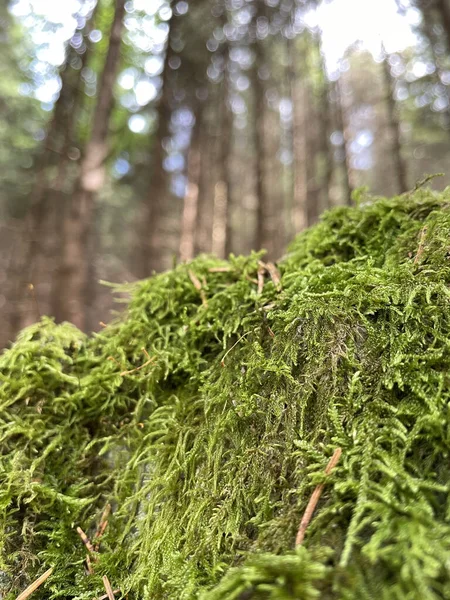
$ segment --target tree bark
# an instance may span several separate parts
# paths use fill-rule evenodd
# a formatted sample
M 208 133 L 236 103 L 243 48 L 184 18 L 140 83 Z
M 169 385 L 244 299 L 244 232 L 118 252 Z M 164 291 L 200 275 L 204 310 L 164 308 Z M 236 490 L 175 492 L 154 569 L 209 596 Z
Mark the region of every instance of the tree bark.
M 222 86 L 221 103 L 221 125 L 220 142 L 218 162 L 219 170 L 219 179 L 215 186 L 214 203 L 213 232 L 213 252 L 223 259 L 232 251 L 232 238 L 233 234 L 232 227 L 231 182 L 230 165 L 233 134 L 233 117 L 229 103 L 229 75 L 228 71 L 229 63 L 229 48 L 227 42 L 224 51 L 224 57 L 225 63 Z
M 444 113 L 446 130 L 450 129 L 450 87 L 445 83 L 446 69 L 446 57 L 443 57 L 436 52 L 436 46 L 440 41 L 438 34 L 434 31 L 435 19 L 431 12 L 424 6 L 421 11 L 422 13 L 422 20 L 421 29 L 429 44 L 433 60 L 436 70 L 437 77 L 436 78 L 437 82 L 445 87 L 449 103 Z M 447 44 L 449 51 L 450 49 L 450 44 Z
M 439 13 L 441 23 L 443 27 L 446 36 L 447 44 L 447 48 L 450 53 L 450 6 L 447 0 L 435 0 L 435 5 Z
M 93 115 L 91 134 L 81 160 L 79 174 L 68 212 L 63 224 L 62 264 L 58 278 L 57 295 L 60 299 L 60 309 L 56 315 L 58 320 L 68 320 L 84 330 L 86 325 L 86 314 L 89 267 L 88 266 L 89 256 L 87 251 L 91 230 L 91 222 L 95 197 L 104 183 L 105 171 L 105 162 L 108 151 L 108 128 L 114 101 L 113 89 L 120 61 L 121 36 L 125 11 L 125 0 L 115 0 L 115 9 L 106 58 L 100 79 L 96 104 Z
M 202 125 L 202 106 L 196 112 L 195 116 L 196 120 L 193 129 L 188 155 L 187 175 L 188 179 L 184 198 L 180 242 L 180 259 L 183 261 L 189 261 L 194 257 L 195 247 L 195 227 L 197 219 L 199 191 L 200 183 L 202 149 L 200 143 L 200 136 Z
M 292 109 L 292 171 L 293 221 L 295 233 L 301 231 L 306 228 L 308 224 L 307 207 L 307 143 L 306 120 L 306 91 L 305 86 L 300 84 L 298 71 L 296 67 L 297 53 L 295 43 L 296 38 L 288 39 L 288 68 Z
M 406 166 L 401 154 L 401 137 L 399 121 L 397 115 L 397 108 L 394 96 L 394 82 L 390 70 L 388 59 L 388 55 L 385 54 L 382 64 L 383 75 L 385 86 L 385 96 L 389 134 L 391 146 L 392 162 L 394 170 L 394 175 L 398 194 L 402 194 L 408 190 L 406 169 Z
M 200 176 L 200 183 L 196 221 L 195 246 L 195 254 L 204 253 L 208 253 L 212 251 L 213 226 L 214 216 L 214 206 L 211 200 L 213 196 L 211 180 L 211 173 L 214 173 L 214 168 L 216 164 L 217 145 L 214 140 L 215 138 L 219 139 L 221 133 L 219 129 L 216 137 L 210 131 L 211 124 L 210 123 L 208 107 L 205 107 L 203 114 L 203 125 L 200 134 L 201 139 L 200 144 L 202 150 L 201 159 L 202 162 Z M 215 122 L 220 122 L 221 114 L 221 107 L 219 99 L 209 104 L 212 110 L 212 118 Z M 215 94 L 216 86 L 210 90 L 210 95 Z
M 321 87 L 318 118 L 319 124 L 319 148 L 321 168 L 320 175 L 320 213 L 331 207 L 330 196 L 330 187 L 333 175 L 334 165 L 334 160 L 332 147 L 330 139 L 332 131 L 332 122 L 330 102 L 330 84 L 327 74 L 324 54 L 322 50 L 320 38 L 318 36 L 315 40 L 317 44 L 317 51 L 320 57 Z
M 82 54 L 69 43 L 66 50 L 66 58 L 60 72 L 61 90 L 48 125 L 44 142 L 36 158 L 36 177 L 29 201 L 30 205 L 25 219 L 24 228 L 9 270 L 8 279 L 13 282 L 12 302 L 17 308 L 10 314 L 9 333 L 11 339 L 17 331 L 37 320 L 43 314 L 52 314 L 52 288 L 60 231 L 61 206 L 65 203 L 60 194 L 65 180 L 68 161 L 68 151 L 73 140 L 78 101 L 81 94 L 81 74 L 89 56 L 87 38 L 93 27 L 95 8 L 87 19 L 83 32 L 86 48 Z M 51 168 L 56 168 L 56 173 L 52 178 L 49 172 Z M 80 62 L 77 69 L 73 64 L 76 59 Z
M 253 138 L 255 157 L 254 167 L 255 171 L 255 192 L 257 205 L 256 212 L 256 226 L 254 246 L 255 250 L 265 249 L 269 258 L 273 258 L 273 242 L 272 238 L 270 206 L 265 184 L 265 112 L 266 108 L 265 95 L 265 87 L 259 75 L 259 68 L 264 65 L 264 54 L 261 40 L 258 39 L 257 30 L 258 19 L 262 16 L 260 1 L 254 2 L 255 10 L 252 26 L 253 41 L 251 45 L 254 55 L 254 60 L 251 72 L 251 77 L 253 96 Z
M 345 203 L 349 206 L 353 205 L 351 199 L 353 188 L 351 181 L 351 166 L 349 150 L 349 137 L 346 122 L 346 118 L 342 98 L 340 79 L 335 81 L 334 87 L 336 108 L 336 123 L 338 130 L 342 133 L 343 139 L 342 148 L 344 157 L 343 164 L 343 182 Z
M 165 155 L 164 142 L 170 135 L 169 128 L 172 110 L 171 103 L 172 97 L 170 71 L 170 62 L 175 53 L 172 47 L 172 42 L 176 29 L 178 16 L 173 12 L 168 24 L 169 28 L 162 74 L 162 85 L 161 94 L 156 108 L 157 112 L 157 127 L 154 136 L 154 143 L 151 156 L 149 194 L 143 206 L 138 244 L 138 254 L 135 260 L 135 270 L 138 277 L 143 278 L 147 277 L 160 266 L 160 226 L 164 211 L 167 192 L 167 175 L 163 166 Z

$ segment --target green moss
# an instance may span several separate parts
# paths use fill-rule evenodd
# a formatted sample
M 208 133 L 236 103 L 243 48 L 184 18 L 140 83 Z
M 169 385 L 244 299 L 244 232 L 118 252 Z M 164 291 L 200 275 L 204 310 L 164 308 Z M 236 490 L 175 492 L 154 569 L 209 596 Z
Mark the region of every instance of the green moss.
M 130 600 L 369 599 L 450 599 L 450 195 L 421 190 L 398 198 L 367 200 L 360 208 L 340 208 L 327 213 L 319 224 L 298 237 L 278 265 L 282 278 L 280 291 L 267 273 L 262 293 L 258 293 L 258 254 L 221 261 L 206 256 L 135 285 L 116 289 L 132 293 L 126 314 L 89 339 L 70 326 L 44 321 L 22 332 L 14 346 L 0 357 L 0 536 L 2 597 L 12 599 L 50 565 L 55 571 L 33 598 L 85 599 L 103 595 L 102 574 Z M 301 547 L 294 552 L 295 534 L 307 503 L 335 447 L 342 447 L 342 458 L 328 480 Z M 79 525 L 92 539 L 106 503 L 113 507 L 91 576 L 85 572 L 86 551 L 75 529 Z

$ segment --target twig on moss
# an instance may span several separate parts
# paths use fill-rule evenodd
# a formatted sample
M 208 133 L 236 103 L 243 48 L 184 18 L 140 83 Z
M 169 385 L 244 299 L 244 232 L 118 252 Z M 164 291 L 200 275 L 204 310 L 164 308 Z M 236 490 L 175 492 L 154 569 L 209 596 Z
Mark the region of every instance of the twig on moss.
M 148 358 L 148 360 L 144 363 L 138 367 L 128 370 L 123 371 L 119 374 L 122 376 L 128 375 L 138 371 L 142 369 L 155 361 L 157 357 L 155 356 L 151 357 L 148 353 L 145 348 L 141 348 L 141 349 Z
M 96 599 L 97 600 L 106 600 L 108 598 L 108 594 L 104 594 Z M 120 589 L 116 589 L 111 592 L 114 594 L 120 593 Z
M 93 575 L 94 572 L 92 564 L 89 553 L 87 553 L 86 556 L 86 565 L 87 571 L 89 575 Z
M 257 279 L 258 287 L 257 292 L 259 296 L 262 293 L 264 285 L 264 278 L 265 268 L 264 264 L 260 260 L 257 272 Z
M 281 291 L 282 288 L 281 283 L 281 277 L 280 273 L 274 264 L 274 263 L 269 262 L 265 264 L 265 267 L 269 274 L 272 280 L 277 291 Z
M 108 524 L 108 517 L 111 511 L 111 506 L 108 502 L 102 514 L 98 527 L 94 536 L 94 541 L 96 541 L 95 550 L 98 551 L 99 546 L 101 538 L 105 531 Z
M 418 249 L 416 256 L 414 260 L 414 264 L 417 264 L 421 258 L 422 255 L 424 250 L 424 245 L 427 232 L 428 229 L 426 225 L 422 228 L 420 235 L 420 237 Z
M 244 337 L 250 333 L 250 331 L 248 331 L 239 338 L 225 354 L 221 361 L 221 366 L 224 367 L 225 367 L 225 359 L 229 354 L 240 342 Z
M 110 600 L 115 600 L 113 591 L 111 585 L 107 576 L 105 574 L 102 578 L 105 589 L 107 594 L 107 598 Z
M 95 551 L 94 547 L 91 542 L 90 540 L 83 530 L 79 527 L 77 527 L 76 530 L 84 544 L 88 550 L 89 552 L 94 553 Z
M 231 267 L 227 267 L 223 266 L 225 267 L 213 267 L 208 269 L 209 272 L 211 273 L 215 273 L 228 272 L 232 271 L 232 269 Z
M 305 533 L 324 488 L 325 482 L 317 485 L 312 494 L 304 513 L 297 533 L 295 545 L 298 548 L 303 542 Z M 328 476 L 337 464 L 340 458 L 342 452 L 342 448 L 337 448 L 334 452 L 325 470 L 325 476 Z
M 45 572 L 30 585 L 15 599 L 18 600 L 24 600 L 30 596 L 41 584 L 45 582 L 48 577 L 52 574 L 54 568 L 50 568 Z
M 195 289 L 199 291 L 202 302 L 202 303 L 206 308 L 208 305 L 205 293 L 202 284 L 195 274 L 194 274 L 192 270 L 188 270 L 189 277 L 195 288 Z
M 115 363 L 121 368 L 123 368 L 122 364 L 114 357 L 112 356 L 110 356 L 106 359 Z

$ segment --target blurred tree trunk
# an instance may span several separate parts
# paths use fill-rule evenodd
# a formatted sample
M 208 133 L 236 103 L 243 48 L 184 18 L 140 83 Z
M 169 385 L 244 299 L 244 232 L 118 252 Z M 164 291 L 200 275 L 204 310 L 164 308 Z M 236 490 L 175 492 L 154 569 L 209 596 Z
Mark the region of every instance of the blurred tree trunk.
M 330 208 L 331 204 L 330 199 L 330 187 L 333 175 L 334 165 L 333 151 L 330 139 L 332 132 L 332 119 L 330 101 L 330 85 L 327 74 L 324 54 L 321 47 L 321 41 L 319 37 L 315 40 L 317 44 L 317 51 L 320 58 L 320 67 L 321 87 L 319 105 L 318 119 L 319 139 L 318 141 L 319 145 L 318 149 L 320 157 L 320 209 L 319 214 Z
M 441 42 L 440 37 L 435 30 L 435 20 L 431 12 L 424 7 L 421 9 L 422 17 L 421 29 L 429 44 L 437 76 L 436 79 L 438 84 L 444 86 L 447 95 L 448 105 L 444 112 L 444 116 L 447 129 L 450 129 L 450 87 L 446 81 L 447 76 L 446 59 L 446 55 L 443 56 L 436 52 L 436 48 Z M 446 44 L 449 50 L 450 50 L 450 44 Z
M 335 107 L 336 107 L 335 114 L 337 129 L 341 132 L 343 139 L 342 145 L 343 159 L 343 182 L 345 203 L 350 206 L 352 205 L 351 195 L 352 197 L 353 187 L 351 181 L 351 165 L 350 161 L 348 132 L 343 104 L 341 87 L 339 78 L 334 83 Z
M 330 141 L 331 129 L 331 112 L 329 98 L 329 84 L 325 80 L 320 103 L 320 117 L 319 121 L 320 133 L 320 141 L 321 163 L 323 171 L 321 186 L 321 211 L 326 210 L 330 208 L 330 186 L 333 175 L 334 161 L 332 149 Z
M 209 94 L 214 100 L 203 110 L 203 125 L 200 132 L 201 160 L 200 182 L 196 220 L 195 233 L 195 254 L 204 253 L 212 252 L 214 209 L 211 176 L 214 171 L 214 167 L 216 163 L 216 145 L 214 141 L 214 135 L 210 130 L 215 128 L 210 122 L 211 118 L 215 123 L 220 123 L 220 117 L 221 105 L 219 99 L 215 97 L 214 93 L 220 91 L 215 88 L 211 88 Z M 217 137 L 220 138 L 220 130 Z
M 295 234 L 305 229 L 308 223 L 307 210 L 307 153 L 306 114 L 306 91 L 305 86 L 301 84 L 299 75 L 296 65 L 299 58 L 298 52 L 296 46 L 296 38 L 290 39 L 287 40 L 288 46 L 288 76 L 290 84 L 290 92 L 292 107 L 292 174 L 293 222 Z M 304 56 L 300 55 L 300 60 L 304 65 Z
M 202 120 L 202 113 L 203 109 L 201 105 L 194 113 L 196 121 L 193 128 L 191 141 L 188 153 L 187 176 L 188 180 L 184 197 L 182 221 L 181 226 L 180 247 L 179 251 L 181 260 L 186 261 L 190 260 L 194 257 L 195 249 L 195 239 L 198 205 L 202 159 L 202 150 L 200 142 L 201 138 Z
M 226 257 L 231 251 L 232 243 L 231 200 L 231 182 L 230 169 L 231 151 L 233 135 L 233 118 L 229 101 L 229 76 L 228 72 L 229 62 L 229 51 L 228 44 L 225 44 L 224 59 L 225 63 L 222 83 L 221 87 L 220 120 L 220 141 L 218 163 L 219 170 L 214 195 L 213 239 L 212 250 L 216 255 L 222 258 Z
M 224 256 L 228 257 L 233 250 L 233 236 L 234 232 L 233 221 L 233 211 L 234 207 L 233 200 L 232 175 L 231 166 L 233 141 L 234 123 L 233 114 L 230 101 L 230 87 L 229 72 L 230 58 L 229 53 L 230 49 L 227 42 L 225 57 L 224 88 L 224 96 L 223 109 L 224 113 L 223 120 L 223 125 L 225 141 L 222 151 L 223 154 L 221 158 L 222 178 L 225 184 L 226 190 L 225 231 L 225 239 Z
M 447 44 L 447 48 L 450 52 L 450 5 L 448 0 L 435 0 L 435 5 L 438 11 L 441 23 L 443 27 L 446 36 Z
M 40 318 L 41 314 L 53 314 L 52 291 L 60 238 L 60 226 L 64 201 L 62 195 L 69 159 L 68 153 L 75 136 L 74 132 L 79 99 L 81 95 L 81 75 L 89 55 L 88 37 L 94 26 L 93 22 L 96 6 L 88 16 L 82 33 L 84 41 L 84 52 L 80 53 L 80 46 L 75 47 L 69 42 L 64 63 L 60 71 L 61 89 L 48 125 L 44 142 L 35 162 L 36 179 L 30 198 L 30 205 L 25 219 L 24 228 L 8 272 L 8 278 L 13 284 L 13 300 L 17 309 L 11 313 L 9 327 L 11 338 L 19 330 Z
M 162 85 L 161 94 L 156 107 L 157 115 L 157 125 L 151 155 L 149 194 L 144 204 L 141 219 L 140 231 L 138 243 L 139 247 L 138 255 L 135 260 L 135 270 L 138 277 L 143 278 L 147 277 L 160 266 L 160 226 L 165 208 L 165 204 L 167 193 L 167 175 L 164 169 L 164 160 L 165 156 L 164 141 L 170 137 L 171 103 L 172 91 L 171 93 L 170 63 L 175 54 L 172 43 L 179 17 L 173 11 L 168 24 L 169 28 L 162 74 Z
M 385 86 L 385 98 L 387 114 L 388 127 L 391 146 L 392 162 L 397 189 L 398 194 L 404 193 L 408 190 L 406 169 L 406 166 L 401 154 L 401 139 L 400 126 L 397 114 L 397 108 L 394 96 L 394 89 L 395 84 L 392 77 L 388 60 L 388 56 L 385 52 L 384 58 L 382 62 L 382 67 Z
M 108 151 L 108 128 L 114 101 L 113 91 L 120 60 L 121 37 L 125 10 L 125 0 L 115 0 L 115 10 L 109 40 L 109 44 L 104 66 L 100 77 L 90 136 L 86 143 L 80 163 L 79 175 L 66 217 L 63 222 L 62 259 L 58 275 L 56 295 L 58 302 L 58 311 L 56 315 L 58 320 L 69 320 L 83 330 L 86 326 L 86 311 L 89 299 L 87 299 L 90 256 L 87 251 L 90 243 L 91 225 L 95 197 L 103 185 L 105 176 L 105 162 Z
M 256 226 L 254 250 L 265 249 L 269 258 L 273 258 L 272 226 L 269 201 L 265 183 L 265 163 L 266 159 L 265 138 L 265 114 L 266 110 L 265 87 L 260 77 L 259 70 L 264 67 L 265 60 L 262 42 L 258 36 L 258 21 L 262 16 L 261 3 L 257 0 L 254 4 L 255 10 L 252 26 L 253 41 L 251 45 L 254 56 L 253 65 L 251 71 L 251 78 L 253 98 L 253 138 L 255 157 L 255 192 L 257 205 L 256 216 Z

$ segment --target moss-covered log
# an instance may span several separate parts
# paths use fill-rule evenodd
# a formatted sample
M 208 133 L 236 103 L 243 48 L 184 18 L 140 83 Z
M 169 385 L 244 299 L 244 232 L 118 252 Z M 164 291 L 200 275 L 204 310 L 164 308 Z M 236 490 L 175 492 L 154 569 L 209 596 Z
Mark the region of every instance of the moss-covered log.
M 54 571 L 32 598 L 90 599 L 104 595 L 102 575 L 107 575 L 117 598 L 164 600 L 411 599 L 433 600 L 450 597 L 450 195 L 421 190 L 393 199 L 365 199 L 359 208 L 337 208 L 295 240 L 276 268 L 257 254 L 222 261 L 206 256 L 118 292 L 132 292 L 126 313 L 90 339 L 68 324 L 56 325 L 47 319 L 23 331 L 15 344 L 0 357 L 0 529 L 2 598 L 12 599 L 51 566 Z M 337 447 L 342 448 L 341 460 L 329 476 L 300 548 L 294 549 L 296 531 L 315 486 L 324 481 L 327 462 Z M 88 551 L 76 527 L 83 529 L 94 548 Z M 112 513 L 101 518 L 107 504 Z

